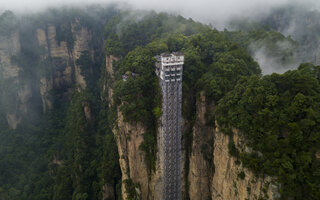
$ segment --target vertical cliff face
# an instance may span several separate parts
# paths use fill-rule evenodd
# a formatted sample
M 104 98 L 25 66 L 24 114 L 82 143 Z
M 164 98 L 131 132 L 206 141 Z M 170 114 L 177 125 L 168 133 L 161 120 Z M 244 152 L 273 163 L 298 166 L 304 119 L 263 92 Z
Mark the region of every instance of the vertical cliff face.
M 31 29 L 27 32 L 29 38 L 35 38 L 32 42 L 34 42 L 32 51 L 36 56 L 31 63 L 26 63 L 20 58 L 30 51 L 24 47 L 23 51 L 20 44 L 25 42 L 25 36 L 21 38 L 21 29 L 8 36 L 0 36 L 0 76 L 4 84 L 2 85 L 10 85 L 11 88 L 1 88 L 2 97 L 2 101 L 6 103 L 5 108 L 7 121 L 9 126 L 14 129 L 21 123 L 23 117 L 29 114 L 34 98 L 38 96 L 41 100 L 42 112 L 52 109 L 54 103 L 53 99 L 56 99 L 51 95 L 57 95 L 60 100 L 67 100 L 72 89 L 75 85 L 79 88 L 83 89 L 87 87 L 86 78 L 82 69 L 78 61 L 85 52 L 91 60 L 91 62 L 95 62 L 94 52 L 96 49 L 90 43 L 92 40 L 92 33 L 86 27 L 82 26 L 77 19 L 70 26 L 70 32 L 73 42 L 61 41 L 57 40 L 57 34 L 58 27 L 52 24 L 46 24 L 43 28 Z M 38 71 L 33 73 L 32 78 L 26 75 L 31 70 Z M 101 47 L 97 50 L 103 49 L 103 42 L 100 42 Z
M 43 60 L 49 59 L 51 62 L 53 74 L 51 73 L 52 79 L 45 77 L 50 84 L 43 84 L 44 87 L 42 93 L 48 92 L 45 86 L 48 85 L 48 89 L 52 88 L 58 88 L 68 86 L 71 88 L 71 84 L 77 84 L 80 88 L 84 89 L 86 86 L 85 78 L 81 73 L 80 65 L 79 67 L 76 62 L 80 57 L 82 52 L 89 51 L 92 57 L 93 51 L 88 44 L 91 40 L 91 36 L 86 28 L 82 27 L 78 24 L 80 22 L 75 22 L 75 24 L 71 24 L 71 33 L 74 37 L 74 41 L 73 46 L 69 47 L 66 41 L 57 41 L 56 38 L 57 36 L 56 27 L 50 24 L 47 25 L 45 30 L 41 29 L 37 29 L 37 37 L 39 46 L 45 49 L 45 53 L 42 57 Z M 47 101 L 42 104 L 46 105 Z M 74 28 L 78 26 L 78 28 Z
M 20 52 L 20 41 L 18 32 L 14 32 L 14 33 L 8 36 L 0 36 L 0 78 L 3 83 L 8 83 L 8 88 L 2 88 L 1 95 L 2 93 L 1 100 L 6 103 L 5 108 L 7 121 L 10 127 L 17 128 L 17 127 L 21 120 L 21 118 L 19 115 L 20 112 L 26 112 L 27 110 L 25 103 L 28 102 L 30 94 L 30 90 L 26 84 L 23 89 L 21 86 L 21 82 L 19 79 L 19 73 L 23 70 L 15 63 L 11 62 L 12 57 Z
M 207 113 L 214 112 L 214 107 L 213 103 L 208 103 L 206 100 L 205 94 L 201 93 L 198 99 L 196 107 L 196 116 L 195 123 L 193 128 L 192 137 L 192 151 L 189 160 L 190 165 L 189 168 L 188 183 L 189 181 L 189 195 L 190 199 L 201 199 L 205 200 L 210 199 L 211 193 L 211 184 L 212 178 L 214 171 L 214 167 L 212 158 L 213 154 L 213 139 L 215 132 L 215 130 L 213 126 L 208 125 Z
M 8 36 L 1 36 L 0 39 L 1 50 L 0 53 L 1 63 L 1 67 L 2 77 L 5 78 L 14 78 L 18 76 L 19 74 L 19 67 L 15 64 L 11 62 L 11 57 L 17 54 L 20 50 L 20 45 L 19 34 L 20 33 L 16 32 Z
M 130 194 L 129 188 L 132 187 L 136 190 L 135 193 L 142 199 L 146 199 L 150 196 L 149 183 L 147 168 L 144 155 L 144 152 L 139 149 L 140 146 L 143 141 L 143 134 L 145 133 L 145 129 L 140 123 L 133 125 L 127 123 L 123 121 L 123 117 L 121 113 L 122 112 L 118 112 L 118 129 L 114 129 L 114 133 L 117 141 L 120 160 L 119 160 L 122 173 L 122 179 L 123 183 L 122 188 L 122 194 L 124 199 L 127 199 Z M 129 180 L 132 180 L 132 186 Z
M 108 55 L 110 56 L 106 56 L 105 61 L 105 67 L 106 65 L 104 77 L 103 82 L 104 80 L 104 82 L 102 90 L 103 90 L 102 93 L 106 93 L 105 95 L 109 105 L 110 107 L 113 103 L 113 96 L 112 98 L 113 93 L 112 82 L 114 81 L 114 77 L 113 62 L 119 61 L 120 59 L 112 55 Z
M 189 197 L 194 200 L 203 199 L 203 200 L 210 199 L 226 200 L 233 199 L 257 199 L 261 198 L 268 199 L 274 199 L 278 196 L 277 189 L 272 181 L 271 177 L 258 177 L 251 171 L 243 167 L 241 163 L 234 157 L 229 154 L 229 143 L 232 142 L 235 144 L 236 148 L 243 152 L 248 150 L 245 144 L 245 141 L 235 129 L 232 137 L 224 134 L 219 130 L 218 125 L 215 129 L 215 123 L 213 118 L 214 114 L 214 104 L 206 99 L 204 93 L 201 93 L 197 101 L 196 112 L 196 118 L 193 130 L 192 152 L 189 159 L 190 167 L 188 179 L 189 185 Z
M 113 128 L 113 132 L 115 136 L 118 148 L 120 166 L 122 174 L 122 186 L 121 191 L 123 200 L 133 198 L 146 200 L 149 199 L 160 199 L 159 178 L 159 164 L 156 163 L 156 171 L 150 171 L 147 166 L 145 158 L 145 152 L 139 148 L 144 139 L 143 135 L 146 131 L 146 127 L 140 123 L 133 124 L 126 122 L 120 110 L 117 108 L 116 123 Z M 113 92 L 111 84 L 114 80 L 114 75 L 113 62 L 120 59 L 111 55 L 106 57 L 106 77 L 103 88 L 110 107 L 114 107 L 112 98 Z
M 272 181 L 271 177 L 259 177 L 255 176 L 253 172 L 243 167 L 242 164 L 237 161 L 237 158 L 233 157 L 229 154 L 228 146 L 231 140 L 240 151 L 248 151 L 245 145 L 244 141 L 237 132 L 238 131 L 234 130 L 235 134 L 231 137 L 224 134 L 217 128 L 214 138 L 214 158 L 215 172 L 212 178 L 212 199 L 226 200 L 229 199 L 241 200 L 244 199 L 274 199 L 278 196 L 277 189 Z

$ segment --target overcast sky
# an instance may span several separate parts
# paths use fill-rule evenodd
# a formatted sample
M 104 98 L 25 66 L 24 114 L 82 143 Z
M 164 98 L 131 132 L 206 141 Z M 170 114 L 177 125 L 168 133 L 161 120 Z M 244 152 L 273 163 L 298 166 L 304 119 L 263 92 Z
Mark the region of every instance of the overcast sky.
M 152 9 L 158 11 L 166 11 L 175 13 L 204 22 L 210 22 L 219 28 L 231 17 L 238 16 L 259 16 L 269 11 L 272 6 L 278 6 L 295 1 L 301 3 L 308 4 L 317 2 L 317 0 L 121 0 L 124 2 L 128 3 L 129 7 L 140 9 Z M 16 11 L 38 11 L 47 7 L 58 6 L 69 4 L 83 5 L 93 3 L 100 3 L 121 2 L 116 0 L 0 0 L 0 10 L 8 9 Z

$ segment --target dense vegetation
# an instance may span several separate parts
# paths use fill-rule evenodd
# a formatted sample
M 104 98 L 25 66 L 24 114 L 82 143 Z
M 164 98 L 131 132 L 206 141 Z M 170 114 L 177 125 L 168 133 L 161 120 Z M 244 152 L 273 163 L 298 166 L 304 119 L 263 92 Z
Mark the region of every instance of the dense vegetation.
M 106 44 L 106 53 L 118 56 L 122 56 L 126 55 L 129 51 L 133 50 L 137 46 L 143 46 L 157 39 L 161 38 L 165 38 L 175 33 L 180 33 L 186 35 L 191 35 L 205 30 L 209 30 L 209 27 L 197 22 L 195 22 L 191 19 L 187 20 L 180 16 L 176 17 L 163 13 L 157 14 L 153 12 L 149 13 L 144 13 L 140 14 L 140 16 L 136 13 L 132 13 L 121 13 L 116 16 L 106 25 L 105 30 L 106 34 L 108 34 L 108 38 Z M 142 17 L 142 20 L 136 20 Z
M 319 118 L 319 67 L 311 64 L 303 64 L 296 70 L 287 72 L 282 75 L 275 74 L 261 78 L 255 77 L 239 82 L 233 91 L 219 103 L 220 121 L 227 129 L 233 127 L 238 128 L 248 140 L 248 144 L 254 149 L 254 153 L 240 153 L 236 151 L 235 155 L 241 159 L 245 166 L 251 168 L 259 174 L 267 174 L 277 177 L 277 181 L 281 183 L 280 193 L 283 199 L 319 199 L 319 128 L 318 124 Z M 277 31 L 287 35 L 297 41 L 295 45 L 291 45 L 293 51 L 283 54 L 274 50 L 279 55 L 285 55 L 286 59 L 293 55 L 293 59 L 303 62 L 309 62 L 319 64 L 319 20 L 319 11 L 300 5 L 293 4 L 274 9 L 271 13 L 258 21 L 235 20 L 231 26 L 241 31 L 242 34 L 247 35 L 260 32 L 258 38 L 262 36 L 261 29 L 267 30 L 275 36 L 269 37 L 276 40 Z M 238 38 L 231 35 L 235 33 L 227 33 L 231 39 L 244 44 L 243 37 Z
M 226 95 L 219 103 L 218 110 L 218 122 L 225 128 L 237 128 L 247 139 L 247 143 L 253 150 L 253 152 L 245 152 L 235 155 L 239 156 L 244 165 L 252 169 L 259 174 L 267 174 L 277 178 L 277 181 L 281 184 L 280 191 L 283 199 L 293 198 L 296 199 L 319 199 L 320 195 L 319 191 L 320 187 L 320 161 L 317 157 L 320 149 L 319 121 L 320 117 L 320 106 L 319 102 L 320 98 L 319 66 L 316 67 L 310 64 L 305 64 L 300 66 L 298 70 L 289 71 L 281 75 L 275 74 L 262 77 L 253 76 L 239 81 L 234 90 Z

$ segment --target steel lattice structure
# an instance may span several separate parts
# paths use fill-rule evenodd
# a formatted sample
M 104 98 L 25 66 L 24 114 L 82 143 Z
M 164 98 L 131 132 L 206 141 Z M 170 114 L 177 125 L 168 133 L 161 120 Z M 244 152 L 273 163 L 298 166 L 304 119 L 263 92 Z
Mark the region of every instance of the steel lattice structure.
M 172 54 L 162 54 L 157 57 L 158 61 L 156 65 L 156 72 L 159 77 L 162 91 L 162 112 L 161 125 L 159 147 L 159 152 L 162 154 L 160 162 L 160 166 L 162 170 L 163 182 L 163 187 L 162 200 L 181 200 L 181 134 L 181 116 L 182 94 L 182 71 L 184 58 L 182 53 L 174 53 Z

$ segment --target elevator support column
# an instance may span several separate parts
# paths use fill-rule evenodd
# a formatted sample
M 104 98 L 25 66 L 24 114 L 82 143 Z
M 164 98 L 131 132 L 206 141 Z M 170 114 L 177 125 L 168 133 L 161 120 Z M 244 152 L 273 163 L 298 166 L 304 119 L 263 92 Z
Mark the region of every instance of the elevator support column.
M 156 73 L 159 78 L 162 94 L 162 110 L 161 127 L 159 141 L 160 165 L 160 169 L 162 169 L 162 177 L 163 183 L 162 200 L 181 200 L 181 125 L 182 86 L 182 76 L 184 60 L 184 54 L 179 52 L 175 52 L 170 54 L 165 53 L 155 57 L 157 58 L 156 68 Z

